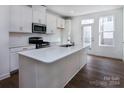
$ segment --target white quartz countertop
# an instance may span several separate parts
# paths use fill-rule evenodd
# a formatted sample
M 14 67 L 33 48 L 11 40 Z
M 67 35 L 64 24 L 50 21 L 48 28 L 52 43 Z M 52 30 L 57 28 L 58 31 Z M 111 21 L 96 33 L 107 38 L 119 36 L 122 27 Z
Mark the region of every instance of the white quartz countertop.
M 71 55 L 71 54 L 76 52 L 84 48 L 80 45 L 75 45 L 77 46 L 67 47 L 53 46 L 51 47 L 38 49 L 32 50 L 27 51 L 19 52 L 19 54 L 33 59 L 46 63 L 52 63 L 69 55 Z

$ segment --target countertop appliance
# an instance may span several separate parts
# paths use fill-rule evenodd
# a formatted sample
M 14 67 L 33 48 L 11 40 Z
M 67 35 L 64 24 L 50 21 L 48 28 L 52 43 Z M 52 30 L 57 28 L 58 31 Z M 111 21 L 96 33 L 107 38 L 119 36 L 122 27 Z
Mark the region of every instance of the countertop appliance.
M 29 37 L 29 44 L 36 44 L 36 49 L 47 47 L 49 47 L 50 46 L 50 42 L 45 41 L 44 42 L 42 37 Z
M 46 34 L 46 25 L 45 24 L 33 23 L 32 24 L 32 33 L 37 33 Z

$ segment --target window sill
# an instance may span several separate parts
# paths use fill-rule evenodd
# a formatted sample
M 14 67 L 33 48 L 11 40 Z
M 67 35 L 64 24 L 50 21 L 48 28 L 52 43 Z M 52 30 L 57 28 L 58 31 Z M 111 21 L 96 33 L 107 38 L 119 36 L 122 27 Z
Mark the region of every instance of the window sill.
M 114 45 L 98 45 L 101 47 L 114 47 Z

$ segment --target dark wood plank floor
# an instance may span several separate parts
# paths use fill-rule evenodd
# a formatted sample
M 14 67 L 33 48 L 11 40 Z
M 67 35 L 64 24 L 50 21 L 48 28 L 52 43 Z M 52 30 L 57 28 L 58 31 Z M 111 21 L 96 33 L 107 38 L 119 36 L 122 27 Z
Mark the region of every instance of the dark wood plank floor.
M 18 88 L 19 86 L 19 77 L 18 72 L 10 75 L 12 76 L 8 78 L 1 81 L 0 82 L 0 88 Z
M 124 62 L 121 62 L 123 61 L 107 58 L 93 56 L 89 56 L 88 54 L 87 61 L 87 65 L 80 70 L 79 73 L 77 73 L 75 77 L 64 87 L 67 88 L 89 88 L 110 87 L 116 87 L 123 88 L 124 86 Z M 0 87 L 3 88 L 18 88 L 19 86 L 19 84 L 18 73 L 14 74 L 11 77 L 4 80 L 0 81 Z
M 85 65 L 85 67 L 80 70 L 78 74 L 64 87 L 69 88 L 100 88 L 98 87 L 103 88 L 109 88 L 120 87 L 120 88 L 124 87 L 124 62 L 123 62 L 120 60 L 113 59 L 109 58 L 98 57 L 94 56 L 88 56 L 87 59 L 87 65 Z

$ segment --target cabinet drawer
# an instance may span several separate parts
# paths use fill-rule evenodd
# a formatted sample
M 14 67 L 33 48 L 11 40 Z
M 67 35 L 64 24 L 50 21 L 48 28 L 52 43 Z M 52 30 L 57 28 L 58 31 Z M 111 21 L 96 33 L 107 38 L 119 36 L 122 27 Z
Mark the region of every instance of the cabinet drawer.
M 22 51 L 22 48 L 12 48 L 8 51 L 13 52 L 17 52 Z
M 22 51 L 27 50 L 35 49 L 35 45 L 31 45 L 33 46 L 28 46 L 15 48 L 11 48 L 10 51 L 11 52 L 18 52 Z

